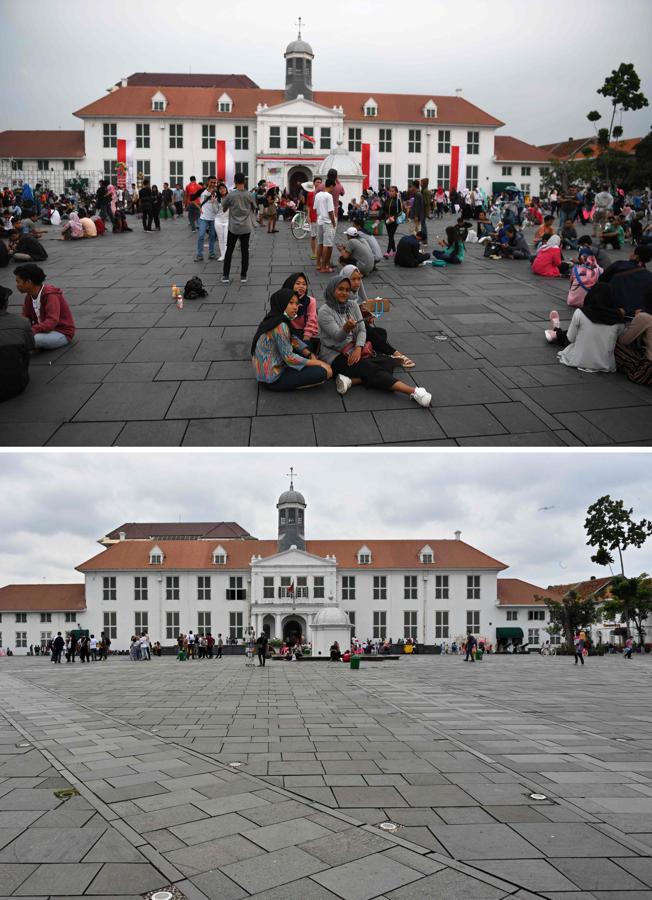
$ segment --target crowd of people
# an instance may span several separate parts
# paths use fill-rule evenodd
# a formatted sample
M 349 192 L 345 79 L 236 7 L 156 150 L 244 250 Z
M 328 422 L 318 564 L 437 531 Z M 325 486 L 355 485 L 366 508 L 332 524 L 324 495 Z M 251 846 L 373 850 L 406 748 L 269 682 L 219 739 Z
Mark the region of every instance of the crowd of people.
M 28 384 L 31 353 L 66 348 L 75 337 L 75 320 L 63 290 L 47 282 L 42 266 L 49 256 L 40 239 L 44 229 L 60 226 L 62 241 L 73 242 L 103 235 L 110 224 L 114 233 L 128 232 L 127 214 L 140 216 L 145 234 L 161 229 L 161 219 L 185 220 L 196 239 L 195 262 L 204 261 L 204 244 L 208 242 L 208 258 L 222 264 L 222 283 L 230 283 L 234 250 L 240 247 L 240 283 L 247 284 L 251 233 L 255 226 L 275 233 L 278 223 L 303 208 L 310 221 L 310 259 L 317 273 L 331 276 L 318 299 L 306 271 L 292 273 L 270 297 L 269 308 L 251 339 L 253 375 L 269 391 L 283 392 L 321 386 L 331 379 L 342 397 L 356 386 L 398 393 L 426 408 L 432 404 L 432 392 L 395 372 L 414 368 L 416 363 L 397 347 L 377 313 L 392 304 L 389 298 L 368 298 L 363 281 L 388 261 L 401 268 L 461 266 L 471 244 L 482 244 L 486 259 L 528 261 L 535 276 L 569 279 L 568 305 L 574 310 L 568 329 L 562 329 L 558 310 L 552 310 L 545 338 L 556 347 L 560 363 L 589 372 L 621 371 L 638 384 L 652 384 L 652 273 L 646 267 L 652 259 L 652 198 L 649 191 L 630 194 L 604 186 L 594 189 L 553 190 L 545 202 L 513 189 L 489 198 L 481 188 L 450 192 L 439 185 L 431 191 L 428 179 L 414 180 L 404 192 L 394 185 L 378 191 L 369 188 L 358 198 L 346 198 L 336 170 L 303 184 L 297 198 L 263 180 L 250 192 L 243 173 L 236 173 L 232 189 L 211 177 L 203 185 L 193 175 L 185 186 L 165 183 L 161 191 L 147 179 L 127 190 L 101 180 L 94 195 L 81 190 L 56 195 L 39 187 L 2 191 L 0 267 L 16 261 L 15 288 L 24 297 L 20 316 L 7 311 L 12 289 L 0 287 L 0 401 L 19 395 Z M 428 224 L 448 214 L 458 217 L 428 251 Z M 611 263 L 606 250 L 622 250 L 628 240 L 633 247 L 629 258 Z M 388 232 L 384 251 L 374 231 L 380 233 L 379 222 Z M 348 219 L 341 238 L 337 230 L 343 217 Z M 579 234 L 578 228 L 591 225 L 593 234 Z M 526 236 L 528 227 L 534 227 L 531 249 Z M 407 230 L 397 242 L 398 228 L 405 222 Z

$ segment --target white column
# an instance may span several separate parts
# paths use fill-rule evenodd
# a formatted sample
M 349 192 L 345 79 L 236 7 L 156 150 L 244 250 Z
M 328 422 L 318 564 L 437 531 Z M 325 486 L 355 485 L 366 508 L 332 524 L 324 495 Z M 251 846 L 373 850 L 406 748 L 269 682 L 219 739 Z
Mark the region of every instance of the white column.
M 274 633 L 275 638 L 280 639 L 282 638 L 282 616 L 279 612 L 274 614 L 275 626 L 275 635 Z

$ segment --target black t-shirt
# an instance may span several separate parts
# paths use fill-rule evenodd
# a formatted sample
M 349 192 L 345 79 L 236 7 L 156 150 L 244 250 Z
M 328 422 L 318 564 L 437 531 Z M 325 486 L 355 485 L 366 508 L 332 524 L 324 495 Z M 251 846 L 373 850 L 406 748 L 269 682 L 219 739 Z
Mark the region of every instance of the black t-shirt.
M 22 235 L 17 244 L 15 252 L 27 254 L 35 261 L 43 261 L 47 259 L 48 255 L 42 244 L 35 238 L 29 235 Z

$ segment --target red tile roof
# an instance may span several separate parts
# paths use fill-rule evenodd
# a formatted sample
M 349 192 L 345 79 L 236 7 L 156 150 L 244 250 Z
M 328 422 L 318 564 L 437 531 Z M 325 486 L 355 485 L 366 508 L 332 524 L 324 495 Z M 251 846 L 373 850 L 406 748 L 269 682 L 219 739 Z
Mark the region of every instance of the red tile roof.
M 222 89 L 203 87 L 169 87 L 161 85 L 152 85 L 147 87 L 129 86 L 118 89 L 73 113 L 80 118 L 98 116 L 117 118 L 139 117 L 184 118 L 219 118 L 232 119 L 255 118 L 258 104 L 266 104 L 271 107 L 284 102 L 284 90 L 234 88 L 229 90 L 233 105 L 231 113 L 217 113 L 217 104 Z M 439 123 L 499 127 L 505 124 L 461 97 L 390 94 L 372 94 L 378 105 L 378 115 L 369 121 L 423 122 L 423 126 L 434 127 Z M 369 92 L 332 92 L 316 91 L 313 95 L 314 102 L 328 108 L 342 105 L 346 120 L 367 120 L 363 114 L 364 103 L 371 96 Z M 168 101 L 166 112 L 153 112 L 151 100 L 156 88 L 160 88 Z M 430 98 L 438 105 L 437 119 L 424 119 L 423 108 Z
M 562 160 L 592 158 L 596 156 L 598 152 L 595 135 L 587 138 L 577 139 L 571 139 L 567 141 L 543 145 L 539 148 L 550 157 Z M 628 154 L 633 155 L 642 138 L 636 138 L 616 140 L 611 142 L 611 148 Z M 585 148 L 591 149 L 591 153 L 586 155 L 581 151 Z
M 236 522 L 209 522 L 207 523 L 125 523 L 109 532 L 102 541 L 117 541 L 120 537 L 120 532 L 125 532 L 126 540 L 187 539 L 243 539 L 256 540 Z
M 556 590 L 540 587 L 517 578 L 497 578 L 497 598 L 500 606 L 524 605 L 544 605 L 543 600 L 536 600 L 537 597 L 548 597 L 552 599 L 561 599 L 563 593 Z
M 502 135 L 496 135 L 494 138 L 494 150 L 496 161 L 548 162 L 550 157 L 540 148 L 510 136 Z
M 0 612 L 28 612 L 32 611 L 61 612 L 86 611 L 85 584 L 11 584 L 0 588 Z
M 426 569 L 506 569 L 506 565 L 460 540 L 333 540 L 329 541 L 306 541 L 306 551 L 322 558 L 335 554 L 339 568 L 378 569 L 412 569 L 419 567 Z M 209 541 L 119 541 L 77 567 L 80 572 L 115 570 L 165 569 L 170 570 L 199 569 L 248 569 L 252 556 L 269 557 L 278 552 L 276 540 L 244 541 L 221 542 L 227 554 L 226 566 L 213 566 L 212 555 L 216 545 Z M 163 551 L 164 558 L 162 566 L 149 566 L 149 552 L 156 545 Z M 433 549 L 434 565 L 420 564 L 419 552 L 427 544 Z M 357 553 L 365 545 L 371 552 L 371 565 L 358 564 Z
M 582 600 L 602 592 L 612 582 L 612 576 L 607 577 L 593 578 L 575 583 L 551 586 L 548 590 L 554 590 L 564 596 L 572 590 L 576 592 Z
M 85 154 L 84 131 L 64 131 L 60 130 L 48 131 L 27 130 L 25 131 L 6 131 L 0 132 L 0 158 L 37 159 L 70 159 L 83 158 Z
M 138 72 L 130 75 L 126 80 L 130 86 L 152 86 L 156 87 L 163 86 L 190 87 L 241 88 L 258 88 L 257 84 L 245 74 L 212 74 L 156 73 Z

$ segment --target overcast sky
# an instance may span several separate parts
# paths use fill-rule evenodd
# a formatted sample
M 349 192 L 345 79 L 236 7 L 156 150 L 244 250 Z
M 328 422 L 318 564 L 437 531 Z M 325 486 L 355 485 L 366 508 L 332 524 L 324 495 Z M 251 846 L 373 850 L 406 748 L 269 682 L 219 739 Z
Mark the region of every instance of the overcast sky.
M 641 470 L 649 469 L 649 455 L 596 453 L 554 454 L 466 453 L 458 450 L 454 453 L 260 453 L 241 451 L 234 453 L 41 453 L 0 455 L 0 521 L 4 524 L 0 548 L 0 584 L 81 581 L 74 567 L 101 550 L 96 541 L 111 530 L 128 521 L 236 521 L 258 539 L 276 538 L 277 496 L 289 486 L 286 474 L 292 464 L 298 472 L 295 485 L 307 498 L 306 538 L 415 538 L 432 539 L 453 538 L 455 529 L 461 530 L 463 540 L 511 566 L 506 574 L 545 586 L 609 573 L 591 563 L 583 527 L 587 507 L 606 492 L 634 507 L 635 517 L 652 517 L 652 481 L 640 478 Z M 652 539 L 642 551 L 628 550 L 625 556 L 627 575 L 652 571 Z
M 314 89 L 451 95 L 461 87 L 466 98 L 507 123 L 502 132 L 536 144 L 591 135 L 593 130 L 585 115 L 596 107 L 607 117 L 610 105 L 595 91 L 622 61 L 634 63 L 648 97 L 652 96 L 652 55 L 649 50 L 652 3 L 648 0 L 591 0 L 590 4 L 558 0 L 536 3 L 531 0 L 466 0 L 462 5 L 426 2 L 404 6 L 394 0 L 333 0 L 324 6 L 291 0 L 252 0 L 233 4 L 218 0 L 113 0 L 109 3 L 84 0 L 0 0 L 2 15 L 2 74 L 5 87 L 0 112 L 0 129 L 82 128 L 71 112 L 101 97 L 109 86 L 135 71 L 215 73 L 246 73 L 262 88 L 284 87 L 284 48 L 296 35 L 295 21 L 300 14 L 306 22 L 303 34 L 315 50 Z M 625 136 L 646 135 L 652 125 L 652 108 L 624 115 Z

